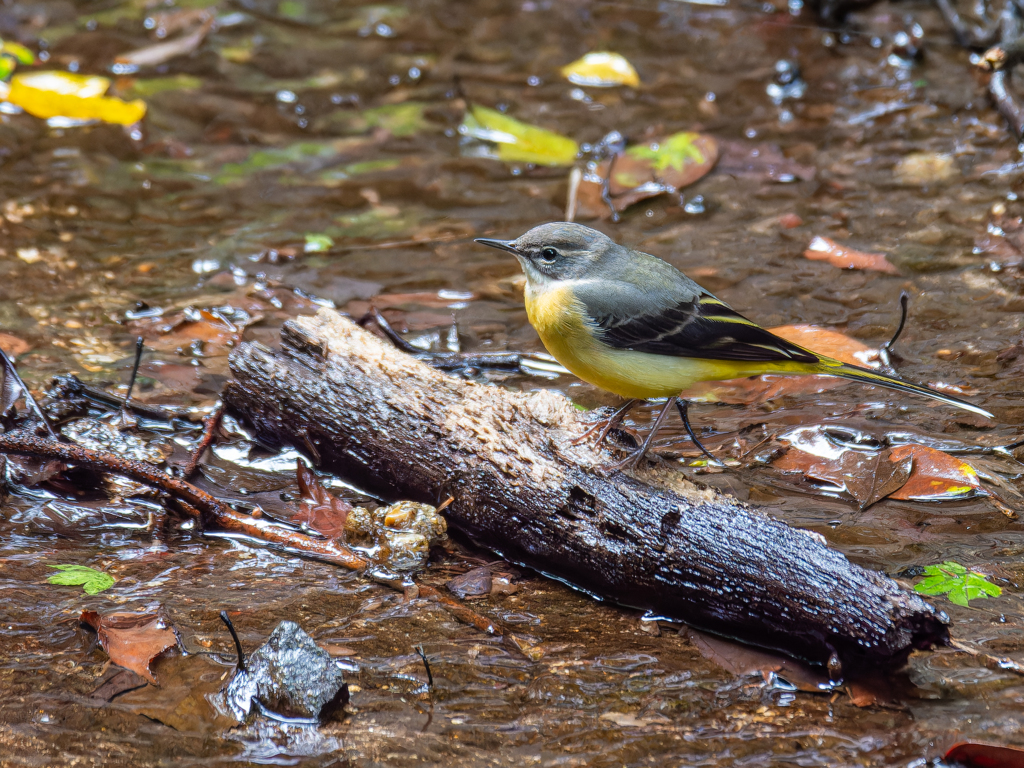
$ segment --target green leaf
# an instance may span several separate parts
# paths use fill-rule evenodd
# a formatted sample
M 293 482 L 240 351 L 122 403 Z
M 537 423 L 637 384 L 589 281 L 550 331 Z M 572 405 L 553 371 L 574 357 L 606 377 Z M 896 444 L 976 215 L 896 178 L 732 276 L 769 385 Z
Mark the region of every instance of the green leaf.
M 688 161 L 698 165 L 705 163 L 707 159 L 695 142 L 701 135 L 694 132 L 681 132 L 670 136 L 662 142 L 650 145 L 640 145 L 629 148 L 625 153 L 638 159 L 647 160 L 653 165 L 655 171 L 660 173 L 670 168 L 680 172 Z
M 202 79 L 189 75 L 179 74 L 174 76 L 155 78 L 137 79 L 120 94 L 125 98 L 149 98 L 159 93 L 176 90 L 198 90 L 202 85 Z
M 107 574 L 92 568 L 85 566 L 69 564 L 47 566 L 62 571 L 47 578 L 50 584 L 73 586 L 82 585 L 86 594 L 96 594 L 109 588 L 115 583 L 115 579 Z
M 283 0 L 278 6 L 278 15 L 285 18 L 296 20 L 303 20 L 307 14 L 305 4 L 296 0 Z
M 12 74 L 16 66 L 16 62 L 13 58 L 6 56 L 0 56 L 0 80 L 4 80 Z
M 988 597 L 998 597 L 1002 592 L 1001 588 L 985 579 L 981 574 L 969 571 L 964 566 L 952 561 L 946 561 L 940 564 L 926 566 L 924 570 L 925 578 L 914 587 L 916 593 L 932 596 L 945 594 L 952 603 L 959 605 L 969 607 L 969 600 Z
M 333 247 L 335 243 L 333 239 L 328 234 L 309 233 L 305 235 L 304 253 L 318 253 L 326 251 Z
M 551 166 L 566 166 L 574 163 L 579 151 L 579 145 L 572 139 L 540 127 L 521 122 L 492 109 L 480 106 L 473 106 L 468 110 L 458 130 L 461 135 L 475 141 L 464 148 L 464 154 L 494 158 L 506 162 L 520 162 Z
M 19 63 L 25 65 L 32 65 L 35 61 L 35 57 L 31 50 L 21 44 L 10 42 L 3 42 L 0 46 L 0 50 L 6 55 L 12 56 Z

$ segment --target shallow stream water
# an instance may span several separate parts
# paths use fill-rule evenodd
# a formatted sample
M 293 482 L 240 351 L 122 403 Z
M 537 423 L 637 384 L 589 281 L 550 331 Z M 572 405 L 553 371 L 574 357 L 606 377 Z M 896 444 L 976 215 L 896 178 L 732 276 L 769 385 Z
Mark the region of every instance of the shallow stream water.
M 996 414 L 995 423 L 914 398 L 854 384 L 747 405 L 695 405 L 690 412 L 711 449 L 739 457 L 762 439 L 814 424 L 840 426 L 878 439 L 898 434 L 941 447 L 1009 444 L 1024 421 L 1020 364 L 1024 295 L 1021 154 L 935 9 L 923 2 L 881 3 L 853 14 L 842 29 L 818 25 L 811 10 L 748 2 L 412 2 L 373 6 L 310 0 L 244 0 L 213 7 L 222 21 L 196 52 L 118 80 L 121 95 L 146 99 L 149 112 L 139 132 L 108 125 L 59 127 L 25 114 L 0 114 L 0 339 L 33 389 L 66 372 L 123 395 L 138 333 L 147 339 L 138 400 L 209 407 L 224 384 L 235 327 L 248 339 L 274 345 L 282 320 L 329 304 L 358 317 L 373 304 L 412 342 L 436 349 L 542 351 L 522 306 L 522 279 L 515 260 L 471 242 L 474 236 L 507 238 L 564 215 L 568 172 L 461 156 L 458 129 L 467 99 L 593 144 L 614 129 L 636 143 L 683 130 L 700 130 L 732 146 L 732 160 L 684 191 L 637 204 L 616 221 L 591 222 L 621 242 L 658 254 L 763 326 L 811 322 L 878 347 L 894 332 L 900 291 L 910 292 L 910 321 L 899 343 L 899 373 L 915 381 L 942 382 Z M 333 567 L 200 535 L 171 521 L 145 525 L 152 504 L 88 501 L 22 489 L 0 505 L 0 765 L 327 765 L 562 766 L 921 765 L 963 738 L 1024 747 L 1024 680 L 951 651 L 913 656 L 896 706 L 857 708 L 845 696 L 804 693 L 718 668 L 668 622 L 656 636 L 636 612 L 602 604 L 529 572 L 497 564 L 518 579 L 517 593 L 473 600 L 474 608 L 522 628 L 546 649 L 534 663 L 438 609 Z M 997 654 L 1022 654 L 1023 531 L 983 496 L 944 503 L 883 501 L 862 512 L 849 498 L 763 467 L 704 473 L 677 467 L 824 536 L 856 562 L 911 582 L 922 566 L 952 559 L 988 575 L 1004 593 L 964 609 L 936 596 L 959 637 Z M 292 619 L 353 666 L 350 714 L 319 729 L 285 728 L 263 735 L 226 729 L 195 698 L 231 673 L 232 644 L 216 616 L 229 609 L 246 647 L 256 647 L 282 619 Z M 156 14 L 206 7 L 206 2 L 51 1 L 0 7 L 0 35 L 45 51 L 48 67 L 107 75 L 116 55 L 152 43 Z M 178 630 L 181 646 L 153 666 L 160 683 L 104 701 L 89 697 L 109 671 L 107 657 L 77 619 L 82 609 L 148 611 L 160 608 Z M 254 469 L 241 430 L 210 457 L 200 483 L 225 499 L 275 498 L 295 487 L 290 462 Z M 586 52 L 603 48 L 625 55 L 640 72 L 641 88 L 580 88 L 566 82 L 557 70 Z M 900 274 L 841 269 L 801 256 L 815 235 L 887 255 Z M 617 401 L 570 377 L 482 374 L 500 386 L 557 388 L 587 408 Z M 114 575 L 116 586 L 96 596 L 47 584 L 48 564 L 85 564 Z M 457 538 L 422 577 L 436 585 L 493 557 Z M 1017 507 L 1019 465 L 1009 458 L 977 457 L 976 468 L 1000 478 L 1010 507 Z M 774 102 L 778 61 L 796 62 L 807 91 Z M 924 34 L 920 59 L 905 58 L 893 41 L 918 24 Z M 664 431 L 665 462 L 690 452 L 680 428 Z M 180 426 L 165 436 L 179 461 L 197 434 Z M 428 694 L 417 644 L 431 659 L 435 688 Z M 310 234 L 331 237 L 328 250 L 306 252 Z M 349 477 L 338 491 L 356 500 L 361 478 Z M 641 431 L 650 414 L 646 408 L 630 423 Z

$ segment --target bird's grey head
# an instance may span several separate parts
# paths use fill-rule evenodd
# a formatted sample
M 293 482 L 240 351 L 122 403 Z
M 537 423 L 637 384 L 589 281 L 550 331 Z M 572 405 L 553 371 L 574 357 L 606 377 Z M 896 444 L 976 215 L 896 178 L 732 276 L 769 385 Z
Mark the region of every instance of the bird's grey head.
M 478 238 L 479 243 L 511 252 L 520 262 L 531 284 L 538 285 L 557 280 L 578 279 L 586 276 L 589 271 L 621 247 L 605 235 L 595 230 L 578 224 L 565 222 L 555 222 L 535 227 L 514 240 L 507 241 Z

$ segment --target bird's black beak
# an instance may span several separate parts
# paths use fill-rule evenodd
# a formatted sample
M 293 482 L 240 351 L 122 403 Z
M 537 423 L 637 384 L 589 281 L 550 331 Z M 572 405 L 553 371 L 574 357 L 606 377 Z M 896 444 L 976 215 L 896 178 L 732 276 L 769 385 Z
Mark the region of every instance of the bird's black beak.
M 507 251 L 514 254 L 518 254 L 518 252 L 513 241 L 483 238 L 476 238 L 475 242 L 498 249 Z

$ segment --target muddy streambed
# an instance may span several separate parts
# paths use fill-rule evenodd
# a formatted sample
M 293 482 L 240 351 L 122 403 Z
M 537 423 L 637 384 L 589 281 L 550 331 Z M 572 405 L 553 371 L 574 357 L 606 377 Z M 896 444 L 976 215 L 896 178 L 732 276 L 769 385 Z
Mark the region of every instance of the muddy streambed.
M 853 14 L 843 29 L 820 27 L 809 9 L 749 3 L 488 2 L 375 5 L 249 0 L 212 7 L 221 22 L 193 52 L 124 76 L 117 90 L 149 105 L 142 129 L 51 124 L 9 108 L 0 117 L 0 343 L 37 391 L 64 372 L 123 395 L 137 334 L 146 338 L 138 400 L 199 408 L 212 406 L 227 376 L 227 355 L 240 338 L 274 344 L 282 320 L 330 304 L 357 317 L 374 305 L 412 342 L 433 349 L 542 351 L 522 307 L 520 271 L 514 261 L 471 242 L 474 235 L 507 238 L 564 215 L 568 172 L 462 155 L 458 130 L 467 99 L 592 144 L 614 129 L 635 142 L 697 129 L 732 147 L 731 160 L 689 188 L 632 206 L 620 220 L 596 223 L 613 237 L 668 259 L 761 325 L 815 324 L 877 347 L 893 333 L 901 290 L 912 297 L 898 371 L 912 380 L 942 383 L 997 414 L 995 423 L 912 398 L 854 385 L 691 410 L 708 446 L 739 465 L 719 474 L 686 465 L 692 453 L 676 426 L 663 433 L 664 461 L 825 537 L 855 561 L 914 584 L 924 566 L 954 560 L 987 576 L 1003 595 L 961 607 L 938 595 L 959 636 L 1000 655 L 1022 653 L 1022 530 L 984 492 L 1020 510 L 1020 465 L 1007 456 L 969 456 L 986 481 L 948 501 L 882 501 L 864 510 L 841 487 L 769 466 L 777 456 L 757 448 L 805 426 L 860 444 L 914 441 L 945 450 L 1013 442 L 1021 426 L 1022 174 L 1019 151 L 936 11 L 925 3 L 880 4 Z M 894 703 L 859 708 L 845 695 L 810 694 L 757 674 L 737 676 L 706 659 L 678 625 L 648 621 L 500 561 L 457 537 L 433 553 L 422 580 L 438 586 L 482 563 L 514 587 L 473 599 L 472 606 L 531 635 L 544 654 L 534 662 L 422 600 L 414 600 L 336 568 L 197 533 L 145 499 L 77 498 L 71 489 L 16 487 L 0 507 L 3 600 L 0 606 L 0 765 L 193 765 L 218 763 L 308 765 L 921 765 L 961 738 L 1023 746 L 1024 682 L 957 653 L 917 654 Z M 246 648 L 255 648 L 284 618 L 295 621 L 351 668 L 349 713 L 322 726 L 232 730 L 203 702 L 232 672 L 233 646 L 217 617 L 229 610 Z M 107 75 L 116 55 L 159 41 L 152 34 L 208 3 L 54 2 L 4 5 L 0 34 L 42 52 L 51 68 Z M 95 692 L 116 671 L 78 618 L 82 610 L 163 612 L 180 641 L 152 667 L 160 683 L 105 698 Z M 274 457 L 247 442 L 244 426 L 229 420 L 198 482 L 222 498 L 281 505 L 294 495 L 294 456 Z M 568 84 L 557 70 L 590 50 L 621 52 L 638 68 L 641 87 L 589 88 Z M 616 401 L 564 374 L 467 373 L 511 388 L 557 388 L 587 408 Z M 840 269 L 801 255 L 816 235 L 889 257 L 891 272 Z M 52 564 L 87 564 L 117 579 L 97 596 L 46 582 Z M 142 423 L 175 464 L 199 434 L 187 424 Z M 324 478 L 343 498 L 364 503 L 360 477 Z M 778 61 L 796 62 L 802 87 L 780 89 Z M 916 60 L 895 43 L 917 26 L 924 37 Z M 432 660 L 432 692 L 415 645 Z M 629 424 L 642 428 L 651 415 L 645 408 Z

